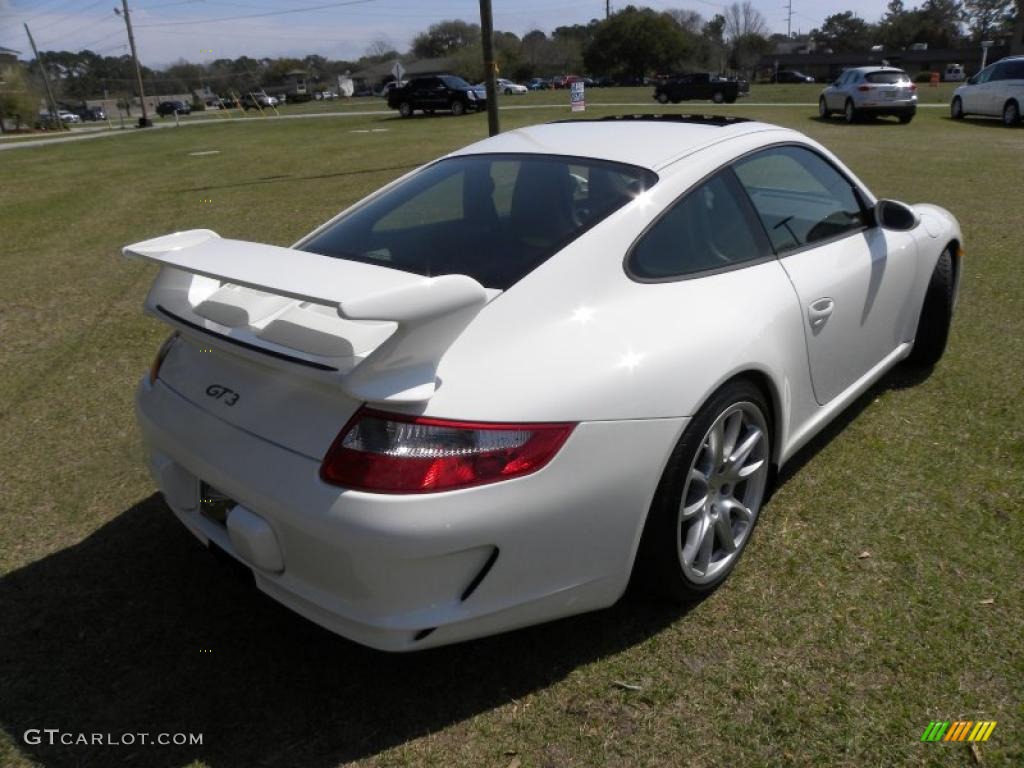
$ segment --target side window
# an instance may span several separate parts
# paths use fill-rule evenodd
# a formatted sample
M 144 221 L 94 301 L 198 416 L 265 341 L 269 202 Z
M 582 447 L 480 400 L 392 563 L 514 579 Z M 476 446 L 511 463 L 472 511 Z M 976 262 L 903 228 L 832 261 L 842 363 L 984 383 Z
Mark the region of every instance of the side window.
M 688 193 L 671 207 L 642 237 L 630 253 L 628 263 L 631 274 L 637 278 L 653 280 L 678 277 L 709 270 L 729 267 L 767 255 L 746 214 L 745 201 L 730 172 L 726 169 Z
M 988 82 L 992 77 L 996 65 L 990 65 L 980 72 L 976 77 L 975 84 L 982 84 Z
M 1005 63 L 1001 63 L 996 66 L 992 73 L 990 80 L 991 82 L 1009 79 L 1009 66 Z
M 736 163 L 733 169 L 752 202 L 776 251 L 780 253 L 860 230 L 866 225 L 864 213 L 849 180 L 813 151 L 797 147 L 788 146 L 769 149 Z
M 1024 79 L 1024 60 L 1019 59 L 1005 64 L 1007 72 L 1006 79 L 1013 80 L 1020 80 Z

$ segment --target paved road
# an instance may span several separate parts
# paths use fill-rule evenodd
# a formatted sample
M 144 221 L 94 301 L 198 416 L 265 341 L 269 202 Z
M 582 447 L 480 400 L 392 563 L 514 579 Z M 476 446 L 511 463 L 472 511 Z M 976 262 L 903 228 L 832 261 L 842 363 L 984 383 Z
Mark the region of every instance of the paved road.
M 0 151 L 38 147 L 74 141 L 79 141 L 107 137 L 136 135 L 143 132 L 136 128 L 105 130 L 31 140 L 0 140 Z M 265 117 L 264 120 L 283 120 L 377 116 L 397 114 L 393 109 L 367 110 L 290 114 Z M 646 113 L 656 111 L 659 105 L 652 102 L 633 103 L 594 103 L 592 107 L 643 108 Z M 568 104 L 542 104 L 538 105 L 511 105 L 499 107 L 501 111 L 548 109 L 568 110 Z M 816 110 L 817 103 L 739 103 L 732 107 L 804 107 Z M 208 125 L 219 125 L 226 121 L 222 118 L 191 118 L 180 121 L 180 127 Z M 232 122 L 238 124 L 261 124 L 261 118 L 231 118 Z M 694 112 L 708 112 L 714 109 L 717 105 L 694 104 Z M 164 129 L 177 127 L 173 122 L 156 122 L 152 129 Z M 918 108 L 946 108 L 945 104 L 919 104 Z

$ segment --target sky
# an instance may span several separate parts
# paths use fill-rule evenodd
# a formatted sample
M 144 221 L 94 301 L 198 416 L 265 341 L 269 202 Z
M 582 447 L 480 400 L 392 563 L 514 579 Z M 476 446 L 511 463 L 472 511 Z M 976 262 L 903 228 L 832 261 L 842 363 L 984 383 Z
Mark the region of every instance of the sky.
M 248 55 L 254 58 L 319 54 L 332 59 L 356 59 L 378 40 L 405 52 L 414 36 L 438 20 L 458 18 L 479 23 L 479 0 L 128 0 L 140 58 L 145 65 L 158 68 L 182 59 L 197 62 Z M 0 0 L 0 46 L 20 51 L 24 60 L 32 56 L 22 23 L 27 22 L 40 50 L 78 50 L 86 48 L 111 57 L 129 52 L 124 21 L 112 11 L 122 0 Z M 605 0 L 493 0 L 494 29 L 522 34 L 536 28 L 551 32 L 557 26 L 584 23 L 604 16 Z M 853 8 L 869 22 L 883 16 L 887 0 L 857 0 L 813 2 L 793 0 L 792 29 L 806 32 L 819 25 L 827 15 Z M 634 0 L 634 4 L 660 9 L 689 8 L 708 18 L 721 11 L 727 3 L 699 0 Z M 787 0 L 751 0 L 775 32 L 786 32 Z M 612 10 L 628 4 L 622 0 L 612 3 Z

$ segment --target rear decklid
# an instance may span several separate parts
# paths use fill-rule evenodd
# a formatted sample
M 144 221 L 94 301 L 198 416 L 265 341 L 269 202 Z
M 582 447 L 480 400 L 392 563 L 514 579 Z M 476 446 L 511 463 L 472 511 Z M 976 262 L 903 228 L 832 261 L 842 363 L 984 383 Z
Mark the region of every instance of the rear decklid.
M 303 453 L 317 454 L 324 438 L 308 433 L 310 421 L 333 412 L 330 428 L 335 434 L 342 424 L 334 423 L 363 402 L 413 404 L 429 400 L 436 386 L 436 368 L 443 354 L 489 299 L 496 294 L 464 274 L 429 277 L 293 249 L 221 238 L 211 230 L 190 230 L 125 246 L 124 255 L 150 261 L 161 267 L 145 302 L 145 311 L 180 331 L 186 340 L 176 346 L 161 369 L 161 379 L 184 396 L 222 418 Z M 239 394 L 237 400 L 220 392 L 223 388 Z

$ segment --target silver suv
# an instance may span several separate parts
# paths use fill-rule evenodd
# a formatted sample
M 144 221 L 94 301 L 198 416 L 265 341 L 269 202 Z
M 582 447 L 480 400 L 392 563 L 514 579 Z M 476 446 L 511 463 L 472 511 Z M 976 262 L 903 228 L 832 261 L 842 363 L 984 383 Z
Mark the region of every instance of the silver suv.
M 1020 122 L 1022 106 L 1024 106 L 1024 56 L 1005 57 L 973 76 L 955 90 L 950 106 L 951 118 L 960 119 L 969 114 L 1001 116 L 1004 124 L 1011 126 Z
M 898 117 L 901 124 L 908 124 L 916 114 L 917 102 L 916 87 L 907 73 L 898 68 L 879 66 L 867 66 L 845 70 L 837 80 L 824 89 L 819 99 L 819 116 L 824 119 L 830 117 L 833 112 L 842 113 L 849 124 L 864 116 L 890 115 Z

